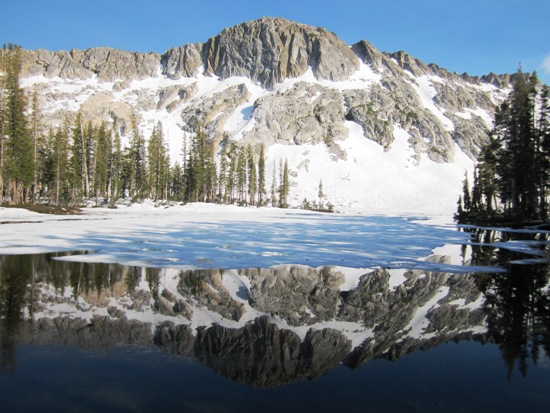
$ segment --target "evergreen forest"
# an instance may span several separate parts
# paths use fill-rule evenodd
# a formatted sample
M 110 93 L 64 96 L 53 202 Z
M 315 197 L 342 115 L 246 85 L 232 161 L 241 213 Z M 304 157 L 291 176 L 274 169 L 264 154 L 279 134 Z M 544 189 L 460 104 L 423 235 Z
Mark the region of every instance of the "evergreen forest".
M 239 146 L 232 142 L 222 141 L 220 161 L 215 162 L 215 147 L 199 125 L 191 139 L 183 139 L 183 149 L 180 160 L 171 163 L 168 147 L 160 123 L 156 125 L 147 141 L 134 122 L 128 143 L 123 148 L 119 134 L 104 123 L 97 125 L 84 121 L 80 113 L 56 129 L 42 130 L 36 95 L 26 96 L 20 85 L 21 60 L 19 47 L 10 45 L 0 50 L 0 183 L 3 205 L 18 205 L 46 204 L 56 206 L 74 206 L 91 199 L 98 205 L 113 205 L 121 198 L 137 201 L 145 199 L 185 202 L 207 202 L 259 206 L 269 205 L 285 208 L 290 188 L 288 162 L 282 161 L 275 167 L 269 197 L 266 188 L 266 165 L 264 147 Z
M 540 83 L 535 73 L 526 75 L 519 70 L 514 79 L 512 90 L 507 98 L 496 110 L 493 128 L 486 143 L 482 149 L 473 176 L 473 184 L 469 182 L 467 174 L 464 181 L 463 193 L 459 199 L 457 212 L 455 216 L 458 222 L 483 223 L 495 223 L 502 222 L 523 223 L 547 220 L 549 216 L 550 172 L 550 87 Z

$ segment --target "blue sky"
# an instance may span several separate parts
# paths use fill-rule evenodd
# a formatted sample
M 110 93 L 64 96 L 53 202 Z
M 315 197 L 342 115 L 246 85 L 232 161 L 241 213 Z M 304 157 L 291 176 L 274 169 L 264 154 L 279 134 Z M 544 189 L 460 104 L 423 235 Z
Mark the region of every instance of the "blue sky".
M 550 84 L 550 0 L 544 0 L 278 0 L 193 0 L 0 0 L 0 8 L 4 17 L 0 26 L 0 42 L 18 44 L 27 49 L 69 50 L 73 48 L 83 49 L 99 46 L 106 46 L 133 51 L 153 51 L 161 53 L 170 48 L 190 43 L 203 42 L 219 33 L 223 28 L 265 16 L 282 17 L 310 25 L 323 27 L 335 33 L 346 43 L 351 44 L 363 39 L 369 41 L 382 51 L 392 52 L 403 50 L 427 63 L 433 62 L 454 72 L 481 75 L 491 72 L 514 73 L 521 64 L 525 72 L 536 71 L 544 82 Z

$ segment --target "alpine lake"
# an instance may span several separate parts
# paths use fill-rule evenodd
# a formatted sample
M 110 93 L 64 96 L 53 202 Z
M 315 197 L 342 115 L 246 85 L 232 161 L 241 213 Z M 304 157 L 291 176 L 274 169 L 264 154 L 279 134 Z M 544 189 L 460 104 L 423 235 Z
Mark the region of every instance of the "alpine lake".
M 286 251 L 295 250 L 299 242 L 282 244 L 278 254 L 262 254 L 273 260 L 255 267 L 250 259 L 246 267 L 196 269 L 156 262 L 141 266 L 91 261 L 94 251 L 60 251 L 44 254 L 0 255 L 0 412 L 445 412 L 488 412 L 549 411 L 550 405 L 550 231 L 537 227 L 515 229 L 470 227 L 455 228 L 456 241 L 419 260 L 401 259 L 398 250 L 422 251 L 426 234 L 407 230 L 407 225 L 391 234 L 394 259 L 375 260 L 388 251 L 376 251 L 377 233 L 361 233 L 361 225 L 373 226 L 355 218 L 355 237 L 368 236 L 372 240 L 362 248 L 331 247 L 324 266 L 276 261 Z M 142 245 L 133 247 L 132 254 L 163 253 L 167 246 Z M 337 266 L 333 254 L 340 249 L 341 260 Z M 390 237 L 385 231 L 377 232 L 382 237 Z

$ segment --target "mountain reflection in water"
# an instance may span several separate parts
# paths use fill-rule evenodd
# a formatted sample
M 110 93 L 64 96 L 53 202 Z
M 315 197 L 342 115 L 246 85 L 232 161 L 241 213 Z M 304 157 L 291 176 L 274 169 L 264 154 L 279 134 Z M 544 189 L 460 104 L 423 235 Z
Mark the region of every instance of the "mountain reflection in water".
M 375 359 L 394 360 L 420 349 L 425 350 L 450 341 L 474 340 L 483 343 L 492 342 L 499 345 L 510 378 L 516 367 L 525 376 L 529 359 L 535 362 L 549 354 L 550 304 L 548 255 L 548 234 L 543 232 L 498 232 L 471 227 L 473 243 L 463 248 L 463 259 L 472 265 L 503 266 L 507 273 L 450 274 L 415 270 L 383 269 L 365 270 L 354 289 L 344 290 L 350 269 L 335 267 L 278 266 L 273 268 L 238 270 L 181 270 L 134 267 L 111 264 L 64 261 L 66 253 L 0 256 L 0 329 L 1 369 L 14 374 L 17 368 L 16 349 L 21 344 L 59 344 L 94 349 L 126 345 L 157 346 L 171 353 L 198 360 L 225 377 L 257 387 L 269 387 L 321 377 L 341 363 L 355 369 Z M 445 261 L 445 257 L 434 256 L 429 259 Z

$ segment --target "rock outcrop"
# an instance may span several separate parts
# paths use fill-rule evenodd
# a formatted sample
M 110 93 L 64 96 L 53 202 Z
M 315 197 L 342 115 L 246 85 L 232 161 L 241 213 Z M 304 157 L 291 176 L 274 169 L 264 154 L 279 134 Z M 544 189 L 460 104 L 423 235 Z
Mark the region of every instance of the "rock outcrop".
M 359 68 L 355 54 L 335 35 L 321 28 L 316 28 L 279 18 L 263 18 L 258 20 L 238 25 L 224 30 L 217 36 L 208 40 L 203 49 L 205 72 L 225 78 L 233 76 L 245 76 L 260 83 L 269 89 L 287 78 L 294 78 L 303 74 L 311 67 L 317 79 L 337 81 L 346 79 Z
M 191 77 L 198 74 L 203 64 L 202 57 L 202 44 L 191 44 L 171 49 L 165 52 L 161 57 L 162 73 L 167 76 L 173 79 L 178 79 L 182 77 Z
M 199 124 L 204 125 L 206 133 L 212 142 L 220 142 L 224 136 L 224 125 L 227 120 L 240 105 L 248 101 L 250 94 L 245 84 L 240 84 L 225 89 L 209 97 L 201 97 L 192 102 L 189 106 L 182 111 L 181 117 L 185 125 L 184 130 L 191 133 L 197 130 Z
M 23 76 L 43 75 L 50 78 L 55 77 L 74 79 L 89 79 L 95 76 L 102 81 L 109 81 L 135 79 L 143 79 L 158 76 L 160 56 L 155 53 L 149 53 L 129 52 L 110 48 L 100 47 L 83 50 L 74 49 L 69 52 L 65 51 L 50 52 L 46 50 L 26 51 L 23 56 Z
M 336 90 L 304 82 L 299 82 L 290 89 L 260 98 L 255 101 L 253 115 L 255 123 L 251 131 L 245 133 L 243 143 L 263 142 L 267 147 L 274 143 L 279 143 L 289 145 L 315 144 L 324 143 L 338 156 L 345 157 L 338 149 L 337 142 L 348 138 L 349 130 L 343 126 L 344 114 L 341 94 Z
M 253 281 L 252 287 L 249 292 L 252 305 L 261 311 L 283 317 L 291 325 L 306 325 L 335 318 L 337 314 L 340 303 L 338 287 L 344 282 L 344 275 L 328 268 L 316 269 L 305 267 L 297 266 L 285 267 L 287 266 L 268 269 L 248 270 L 244 274 Z

